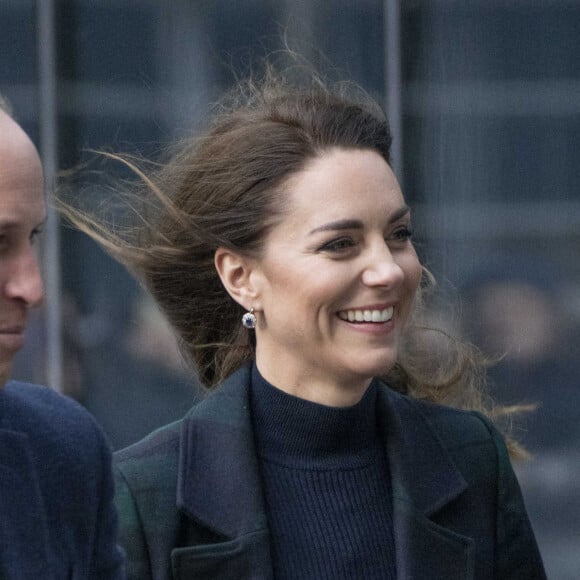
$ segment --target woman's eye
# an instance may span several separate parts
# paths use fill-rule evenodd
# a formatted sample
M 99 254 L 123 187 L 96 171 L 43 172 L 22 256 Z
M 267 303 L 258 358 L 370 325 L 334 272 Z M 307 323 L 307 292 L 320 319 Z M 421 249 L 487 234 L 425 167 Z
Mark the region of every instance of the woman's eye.
M 339 252 L 347 250 L 354 247 L 355 243 L 352 239 L 347 237 L 343 237 L 326 243 L 320 248 L 321 251 L 332 252 Z

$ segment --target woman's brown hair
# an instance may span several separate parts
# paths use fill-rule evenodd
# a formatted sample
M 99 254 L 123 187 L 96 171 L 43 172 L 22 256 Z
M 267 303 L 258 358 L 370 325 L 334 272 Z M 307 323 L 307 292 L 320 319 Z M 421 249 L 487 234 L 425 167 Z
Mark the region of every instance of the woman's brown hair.
M 146 168 L 133 159 L 108 154 L 129 166 L 140 178 L 126 199 L 139 223 L 121 229 L 61 201 L 60 209 L 81 229 L 101 243 L 113 256 L 128 266 L 145 284 L 177 332 L 184 350 L 196 367 L 200 381 L 207 387 L 213 387 L 254 356 L 254 337 L 240 323 L 244 310 L 226 293 L 214 266 L 214 253 L 221 246 L 249 256 L 260 256 L 266 232 L 285 210 L 284 182 L 329 148 L 364 149 L 376 151 L 389 164 L 391 135 L 386 117 L 380 107 L 361 90 L 342 84 L 330 88 L 312 74 L 307 83 L 296 84 L 269 71 L 260 82 L 246 81 L 217 106 L 203 136 L 181 142 L 166 161 Z M 396 364 L 385 379 L 396 389 L 416 397 L 493 414 L 483 397 L 484 361 L 475 348 L 426 327 L 421 321 L 422 300 L 419 296 L 415 314 L 407 330 Z M 425 275 L 427 286 L 432 277 Z

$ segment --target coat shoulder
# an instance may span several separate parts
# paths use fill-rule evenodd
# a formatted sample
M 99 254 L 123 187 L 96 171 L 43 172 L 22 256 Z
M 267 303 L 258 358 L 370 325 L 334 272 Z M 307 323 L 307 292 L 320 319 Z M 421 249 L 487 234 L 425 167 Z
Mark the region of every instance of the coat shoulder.
M 2 420 L 2 427 L 25 433 L 33 447 L 46 457 L 51 457 L 76 470 L 81 470 L 86 467 L 94 468 L 94 463 L 108 458 L 109 448 L 104 435 L 91 414 L 77 402 L 47 387 L 11 381 L 4 388 L 0 395 L 0 417 L 5 416 Z
M 114 454 L 115 502 L 119 517 L 119 541 L 126 553 L 128 578 L 137 579 L 166 578 L 171 577 L 170 553 L 178 543 L 181 518 L 176 502 L 180 445 L 180 437 L 183 419 L 155 431 L 140 441 Z
M 231 422 L 239 426 L 235 418 L 246 403 L 245 391 L 242 387 L 249 381 L 249 368 L 242 367 L 217 388 L 195 404 L 183 418 L 156 430 L 138 442 L 114 454 L 114 463 L 117 472 L 122 475 L 134 493 L 147 490 L 170 487 L 175 491 L 184 428 L 191 436 L 197 431 L 193 428 L 211 429 L 214 424 L 227 424 Z
M 467 447 L 492 442 L 495 438 L 498 432 L 490 419 L 478 411 L 469 411 L 427 402 L 417 401 L 420 411 L 427 421 L 445 443 L 447 448 L 460 447 Z
M 3 490 L 10 499 L 11 516 L 7 517 L 12 556 L 22 561 L 17 564 L 21 573 L 24 561 L 33 570 L 37 564 L 43 569 L 37 577 L 62 577 L 122 578 L 122 555 L 115 545 L 117 533 L 117 517 L 112 504 L 113 491 L 110 450 L 104 435 L 91 415 L 80 404 L 46 387 L 10 381 L 0 392 L 0 441 L 5 447 L 11 443 L 10 453 L 3 455 L 3 459 L 10 464 L 12 477 L 2 481 Z M 34 523 L 26 524 L 33 513 Z
M 180 436 L 183 420 L 179 420 L 163 427 L 153 432 L 138 442 L 113 454 L 115 470 L 120 473 L 130 486 L 134 494 L 142 490 L 170 486 L 175 487 L 179 454 Z
M 412 398 L 398 394 L 394 394 L 398 400 L 397 405 L 399 412 L 409 417 L 419 415 L 430 427 L 435 432 L 447 449 L 468 447 L 492 442 L 498 435 L 498 431 L 491 420 L 480 412 L 461 409 Z
M 425 437 L 434 437 L 459 469 L 469 478 L 468 474 L 475 469 L 481 475 L 486 472 L 490 478 L 497 472 L 498 462 L 510 464 L 503 436 L 489 418 L 478 412 L 459 409 L 408 397 L 391 391 L 390 396 L 392 406 L 396 409 L 396 415 L 406 431 L 412 431 L 415 435 L 409 434 L 415 445 L 419 445 L 420 433 Z

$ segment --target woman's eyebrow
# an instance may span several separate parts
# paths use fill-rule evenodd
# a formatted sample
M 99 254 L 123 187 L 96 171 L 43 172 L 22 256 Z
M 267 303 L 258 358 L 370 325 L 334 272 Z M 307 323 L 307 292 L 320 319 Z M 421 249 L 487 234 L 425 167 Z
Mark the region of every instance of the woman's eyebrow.
M 342 220 L 338 220 L 324 224 L 315 228 L 309 232 L 309 235 L 321 232 L 330 231 L 337 231 L 351 229 L 362 229 L 364 226 L 363 222 L 359 220 L 349 219 L 344 219 Z M 391 224 L 397 221 L 409 213 L 410 209 L 408 206 L 404 205 L 393 213 L 390 217 L 388 223 Z
M 315 228 L 309 232 L 309 236 L 310 235 L 321 232 L 328 231 L 332 231 L 352 229 L 363 229 L 363 222 L 359 220 L 348 219 L 344 219 L 327 223 Z

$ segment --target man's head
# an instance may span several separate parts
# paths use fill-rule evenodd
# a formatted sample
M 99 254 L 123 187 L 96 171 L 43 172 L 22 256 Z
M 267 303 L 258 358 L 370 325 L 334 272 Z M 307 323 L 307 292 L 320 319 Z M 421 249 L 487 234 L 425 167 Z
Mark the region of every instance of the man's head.
M 0 97 L 0 388 L 10 376 L 14 356 L 23 344 L 23 333 L 29 309 L 39 304 L 43 297 L 43 287 L 37 257 L 35 242 L 46 218 L 46 210 L 43 189 L 43 176 L 41 164 L 36 148 L 22 129 L 11 117 L 5 101 Z

